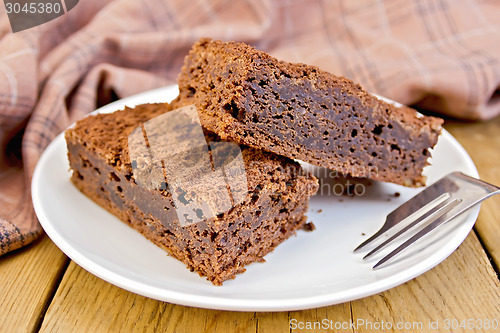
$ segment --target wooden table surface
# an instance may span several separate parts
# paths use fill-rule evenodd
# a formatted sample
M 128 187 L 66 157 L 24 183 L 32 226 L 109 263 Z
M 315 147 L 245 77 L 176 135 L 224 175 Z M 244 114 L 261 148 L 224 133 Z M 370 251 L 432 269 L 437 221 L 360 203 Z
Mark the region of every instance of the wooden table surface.
M 67 258 L 46 236 L 28 247 L 0 257 L 0 332 L 127 332 L 131 331 L 172 332 L 300 332 L 325 332 L 323 328 L 308 330 L 298 328 L 310 322 L 326 322 L 334 327 L 343 324 L 345 328 L 335 331 L 346 332 L 375 331 L 376 325 L 391 324 L 394 332 L 443 332 L 447 331 L 466 332 L 500 332 L 500 328 L 487 330 L 488 320 L 500 320 L 500 195 L 483 203 L 476 225 L 465 241 L 450 257 L 433 269 L 409 282 L 377 295 L 337 305 L 301 311 L 266 313 L 217 311 L 182 306 L 149 299 L 118 288 L 92 275 Z M 476 164 L 482 179 L 500 185 L 500 116 L 491 121 L 475 123 L 446 122 L 445 128 L 453 134 L 467 150 Z M 415 325 L 414 329 L 406 330 L 394 327 L 399 323 L 406 325 Z M 452 327 L 465 323 L 471 327 L 466 329 Z M 347 327 L 351 321 L 360 325 Z M 434 325 L 429 329 L 429 321 Z

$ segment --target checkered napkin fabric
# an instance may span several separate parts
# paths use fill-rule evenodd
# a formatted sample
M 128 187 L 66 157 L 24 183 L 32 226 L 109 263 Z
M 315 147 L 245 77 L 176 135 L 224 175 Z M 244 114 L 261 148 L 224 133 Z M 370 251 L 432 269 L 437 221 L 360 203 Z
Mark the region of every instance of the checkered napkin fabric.
M 473 120 L 493 118 L 500 113 L 500 4 L 496 1 L 448 0 L 332 0 L 216 0 L 212 1 L 150 0 L 82 0 L 67 14 L 32 29 L 12 33 L 5 7 L 0 4 L 0 255 L 25 245 L 37 238 L 42 232 L 31 205 L 30 186 L 33 170 L 44 148 L 67 126 L 102 104 L 139 92 L 174 83 L 184 57 L 192 43 L 202 37 L 247 42 L 283 60 L 312 64 L 336 74 L 340 74 L 360 83 L 368 90 L 406 104 L 416 104 L 444 115 Z

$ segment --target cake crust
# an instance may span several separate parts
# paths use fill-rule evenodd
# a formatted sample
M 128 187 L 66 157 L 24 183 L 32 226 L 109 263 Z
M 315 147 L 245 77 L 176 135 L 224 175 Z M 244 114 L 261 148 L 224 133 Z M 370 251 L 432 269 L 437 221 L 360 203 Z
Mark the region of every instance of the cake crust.
M 195 44 L 187 56 L 178 79 L 180 94 L 173 104 L 194 103 L 198 106 L 202 125 L 222 138 L 320 166 L 330 168 L 349 176 L 368 178 L 410 186 L 421 186 L 426 183 L 422 172 L 430 155 L 429 149 L 435 145 L 441 130 L 442 119 L 423 116 L 410 108 L 387 103 L 366 92 L 358 85 L 347 79 L 304 64 L 280 61 L 265 53 L 243 43 L 214 41 L 209 39 L 203 39 Z
M 230 210 L 212 218 L 188 225 L 180 225 L 172 196 L 166 189 L 148 189 L 136 183 L 127 147 L 127 136 L 141 123 L 171 110 L 169 104 L 146 104 L 113 113 L 90 116 L 80 121 L 65 133 L 72 175 L 71 179 L 78 189 L 95 202 L 141 233 L 147 238 L 214 284 L 219 285 L 245 271 L 245 266 L 254 262 L 264 261 L 264 256 L 306 224 L 309 197 L 315 193 L 318 187 L 317 179 L 301 170 L 300 165 L 292 160 L 245 146 L 240 147 L 245 163 L 248 191 L 244 200 Z M 217 140 L 216 136 L 211 133 L 211 140 Z

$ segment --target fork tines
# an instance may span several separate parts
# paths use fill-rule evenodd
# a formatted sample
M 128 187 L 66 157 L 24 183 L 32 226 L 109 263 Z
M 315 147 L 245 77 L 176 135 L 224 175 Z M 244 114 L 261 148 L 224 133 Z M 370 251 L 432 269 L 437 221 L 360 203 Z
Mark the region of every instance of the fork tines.
M 453 172 L 442 178 L 406 202 L 388 215 L 386 221 L 380 230 L 353 251 L 357 252 L 371 244 L 379 244 L 363 257 L 364 261 L 371 258 L 399 240 L 403 236 L 408 236 L 410 232 L 419 228 L 416 233 L 379 261 L 372 269 L 376 269 L 387 263 L 409 246 L 439 226 L 445 224 L 492 195 L 500 193 L 500 187 L 485 182 L 458 172 Z

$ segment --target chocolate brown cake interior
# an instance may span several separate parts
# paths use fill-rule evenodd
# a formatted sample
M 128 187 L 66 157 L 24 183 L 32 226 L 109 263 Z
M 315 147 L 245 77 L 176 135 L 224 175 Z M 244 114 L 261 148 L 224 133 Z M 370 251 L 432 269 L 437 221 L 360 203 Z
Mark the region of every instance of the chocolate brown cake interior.
M 100 205 L 140 232 L 146 237 L 216 285 L 244 271 L 247 264 L 263 260 L 264 256 L 306 224 L 309 198 L 316 192 L 318 186 L 316 178 L 302 172 L 299 164 L 289 159 L 248 147 L 242 146 L 241 153 L 245 166 L 248 191 L 242 202 L 213 218 L 205 219 L 193 224 L 180 224 L 171 193 L 166 189 L 152 189 L 136 184 L 127 146 L 128 135 L 139 125 L 170 110 L 170 106 L 166 104 L 147 104 L 112 113 L 86 117 L 65 133 L 73 183 L 86 195 Z M 210 140 L 216 142 L 221 139 L 210 133 Z
M 430 154 L 428 149 L 436 144 L 442 121 L 436 118 L 419 116 L 412 108 L 398 107 L 380 100 L 364 91 L 360 86 L 345 78 L 333 75 L 312 66 L 283 62 L 242 43 L 202 40 L 195 44 L 186 59 L 178 81 L 180 93 L 178 100 L 194 102 L 199 108 L 202 125 L 222 137 L 316 165 L 330 168 L 355 177 L 364 177 L 411 186 L 422 186 L 425 180 L 422 171 Z

